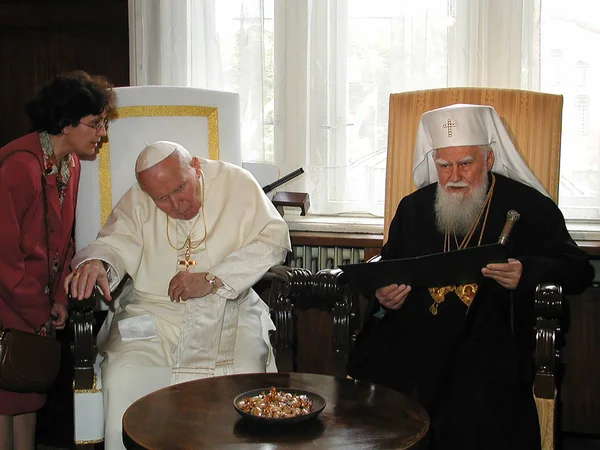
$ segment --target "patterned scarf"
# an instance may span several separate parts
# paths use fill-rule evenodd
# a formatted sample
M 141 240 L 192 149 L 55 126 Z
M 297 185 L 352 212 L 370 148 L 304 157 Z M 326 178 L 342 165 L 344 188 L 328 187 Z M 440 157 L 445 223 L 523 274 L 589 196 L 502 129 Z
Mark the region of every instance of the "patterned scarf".
M 62 210 L 62 207 L 66 188 L 71 175 L 70 168 L 74 166 L 74 161 L 72 155 L 70 154 L 63 158 L 58 163 L 52 147 L 49 134 L 46 132 L 42 132 L 39 134 L 40 138 L 40 142 L 43 152 L 45 172 L 45 176 L 56 174 L 57 186 L 59 203 Z
M 70 168 L 74 166 L 74 161 L 72 155 L 70 154 L 63 158 L 58 163 L 52 147 L 49 134 L 45 132 L 40 132 L 40 143 L 43 151 L 43 155 L 45 171 L 45 176 L 56 174 L 58 197 L 61 211 L 67 186 L 71 175 Z M 57 276 L 59 266 L 58 255 L 56 252 L 52 258 L 52 263 L 51 272 L 53 277 Z M 41 329 L 40 334 L 46 334 L 50 328 L 48 324 Z

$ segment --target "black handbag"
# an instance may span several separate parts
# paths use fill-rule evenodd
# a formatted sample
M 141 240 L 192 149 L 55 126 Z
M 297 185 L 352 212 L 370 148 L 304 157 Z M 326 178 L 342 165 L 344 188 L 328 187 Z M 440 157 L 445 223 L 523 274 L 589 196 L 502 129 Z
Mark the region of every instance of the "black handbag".
M 1 329 L 0 334 L 0 389 L 8 391 L 25 393 L 30 392 L 45 393 L 57 377 L 60 367 L 61 353 L 60 342 L 50 336 L 43 336 L 15 329 Z
M 57 376 L 60 368 L 61 352 L 60 343 L 52 336 L 48 336 L 15 329 L 3 328 L 0 321 L 0 389 L 14 392 L 27 393 L 31 392 L 40 393 L 46 392 Z M 42 171 L 42 193 L 44 204 L 45 226 L 48 264 L 48 280 L 47 293 L 51 308 L 53 304 L 52 289 L 53 281 L 50 266 L 50 258 L 48 224 L 48 208 L 46 194 L 45 179 L 43 167 L 36 154 L 27 150 L 18 150 L 5 157 L 2 163 L 10 156 L 20 152 L 31 153 L 39 163 Z

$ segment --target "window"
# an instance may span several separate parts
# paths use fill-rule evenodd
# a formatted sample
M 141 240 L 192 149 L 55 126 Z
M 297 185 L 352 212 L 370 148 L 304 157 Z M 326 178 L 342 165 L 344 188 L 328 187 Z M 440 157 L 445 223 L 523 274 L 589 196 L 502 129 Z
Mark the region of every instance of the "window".
M 512 67 L 496 70 L 486 66 L 498 56 L 497 36 L 505 36 L 507 22 L 514 23 L 512 15 L 504 15 L 504 22 L 498 19 L 505 9 L 462 0 L 370 0 L 220 0 L 215 3 L 218 36 L 223 69 L 224 89 L 239 92 L 242 100 L 244 158 L 277 163 L 284 175 L 302 165 L 306 174 L 292 186 L 311 194 L 311 213 L 333 215 L 361 215 L 382 216 L 384 203 L 389 94 L 394 92 L 450 86 L 479 85 L 500 83 L 500 87 L 528 88 L 529 80 L 523 75 L 520 41 L 514 61 L 510 59 L 510 49 L 504 51 L 502 60 Z M 482 24 L 491 28 L 483 38 L 470 30 L 477 30 Z
M 585 86 L 587 83 L 589 64 L 583 61 L 579 61 L 576 63 L 576 67 L 578 79 L 578 84 L 581 86 Z
M 312 214 L 382 217 L 384 195 L 389 93 L 451 86 L 480 86 L 537 90 L 564 95 L 560 198 L 559 204 L 568 220 L 600 221 L 600 119 L 595 108 L 600 99 L 600 64 L 593 51 L 600 45 L 600 30 L 596 18 L 600 16 L 599 0 L 522 0 L 514 2 L 479 0 L 225 0 L 130 0 L 133 21 L 139 22 L 132 32 L 133 84 L 173 84 L 236 91 L 241 97 L 243 159 L 276 163 L 283 175 L 303 166 L 306 173 L 285 187 L 310 193 Z M 159 53 L 158 61 L 149 59 Z
M 546 72 L 548 75 L 548 84 L 558 86 L 561 84 L 562 73 L 563 55 L 562 50 L 554 49 L 550 51 L 549 57 L 547 61 L 547 68 Z
M 218 33 L 223 77 L 222 82 L 222 90 L 240 93 L 241 102 L 242 128 L 241 132 L 242 150 L 245 160 L 274 162 L 274 128 L 278 123 L 274 113 L 274 20 L 273 1 L 242 1 L 220 0 L 216 4 L 216 26 Z
M 593 0 L 575 0 L 571 2 L 560 0 L 542 0 L 540 36 L 541 46 L 541 79 L 540 90 L 564 95 L 564 97 L 559 196 L 559 205 L 568 221 L 600 221 L 600 121 L 594 108 L 600 99 L 600 81 L 597 72 L 600 65 L 591 61 L 596 61 L 594 50 L 600 43 L 600 32 L 596 18 L 600 12 L 600 2 Z M 560 74 L 561 67 L 565 70 Z
M 577 119 L 577 124 L 575 132 L 583 135 L 588 134 L 589 126 L 588 124 L 589 120 L 589 99 L 587 95 L 578 95 L 575 99 L 575 112 Z

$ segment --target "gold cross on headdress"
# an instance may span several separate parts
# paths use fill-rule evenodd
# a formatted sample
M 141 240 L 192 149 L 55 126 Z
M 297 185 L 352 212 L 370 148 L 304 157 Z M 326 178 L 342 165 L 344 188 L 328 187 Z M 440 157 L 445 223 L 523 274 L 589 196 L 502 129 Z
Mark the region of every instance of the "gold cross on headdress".
M 444 128 L 447 128 L 448 136 L 448 137 L 452 137 L 452 128 L 457 126 L 456 125 L 451 119 L 448 119 L 446 123 L 444 124 L 443 125 Z

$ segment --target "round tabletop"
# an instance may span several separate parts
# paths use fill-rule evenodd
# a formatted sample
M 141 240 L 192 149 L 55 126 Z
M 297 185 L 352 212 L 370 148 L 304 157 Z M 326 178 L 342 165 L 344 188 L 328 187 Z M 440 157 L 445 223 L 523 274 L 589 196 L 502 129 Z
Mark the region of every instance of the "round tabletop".
M 411 449 L 424 448 L 424 439 L 429 427 L 429 418 L 425 410 L 417 402 L 398 392 L 379 385 L 323 375 L 299 373 L 267 373 L 263 374 L 243 374 L 210 378 L 174 385 L 154 392 L 138 400 L 129 407 L 123 416 L 123 440 L 128 449 L 184 449 L 215 448 L 219 446 L 272 449 L 293 448 Z M 244 420 L 233 407 L 233 400 L 238 394 L 255 389 L 268 389 L 272 387 L 305 389 L 321 395 L 326 399 L 326 407 L 318 417 L 301 423 L 290 425 L 262 425 Z

